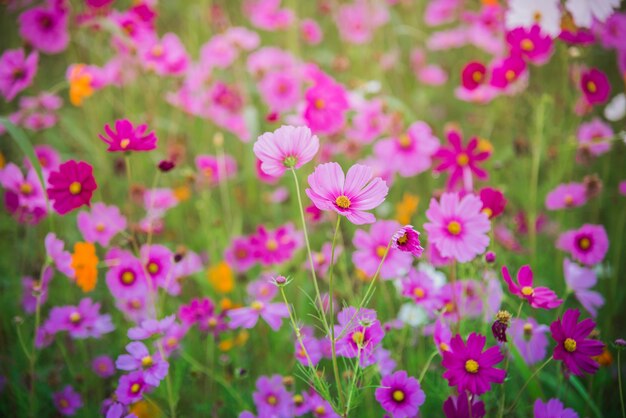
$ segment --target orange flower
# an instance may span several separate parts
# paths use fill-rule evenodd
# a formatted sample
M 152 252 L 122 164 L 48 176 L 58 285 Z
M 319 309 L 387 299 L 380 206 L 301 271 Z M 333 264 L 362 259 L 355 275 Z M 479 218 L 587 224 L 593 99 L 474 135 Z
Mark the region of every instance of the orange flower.
M 417 209 L 419 202 L 419 197 L 415 195 L 409 193 L 405 193 L 401 202 L 396 205 L 396 220 L 403 225 L 411 224 L 411 219 Z
M 130 406 L 130 412 L 135 415 L 139 418 L 156 418 L 162 416 L 158 408 L 152 403 L 142 400 Z
M 72 66 L 68 77 L 70 86 L 69 93 L 71 104 L 75 106 L 81 106 L 84 99 L 91 96 L 94 91 L 92 85 L 92 75 L 85 71 L 85 64 L 77 64 Z
M 208 269 L 207 276 L 209 281 L 217 292 L 222 293 L 228 293 L 232 291 L 234 287 L 234 279 L 232 270 L 227 262 L 221 260 L 221 262 L 212 267 Z
M 94 243 L 86 242 L 77 242 L 74 247 L 74 252 L 72 255 L 71 267 L 75 270 L 76 283 L 84 292 L 88 292 L 94 290 L 97 280 L 97 265 L 99 261 L 98 257 L 96 255 Z
M 173 190 L 175 197 L 181 202 L 188 200 L 191 196 L 191 190 L 188 185 L 183 185 L 181 186 L 175 187 Z

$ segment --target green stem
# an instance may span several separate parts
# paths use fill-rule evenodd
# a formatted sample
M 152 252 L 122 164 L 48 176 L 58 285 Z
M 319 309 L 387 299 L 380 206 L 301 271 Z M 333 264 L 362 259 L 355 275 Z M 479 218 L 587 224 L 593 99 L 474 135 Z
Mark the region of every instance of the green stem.
M 525 389 L 535 376 L 552 361 L 552 357 L 549 357 L 533 374 L 529 377 L 520 390 L 515 398 L 515 399 L 511 406 L 508 408 L 507 413 L 509 413 L 513 410 L 522 394 Z
M 622 384 L 621 363 L 621 350 L 622 352 L 621 346 L 618 350 L 617 366 L 618 376 L 618 381 L 620 396 L 620 402 L 621 406 L 622 418 L 626 418 L 626 412 L 623 394 Z
M 528 220 L 528 231 L 532 257 L 535 258 L 536 254 L 536 231 L 537 209 L 537 201 L 539 174 L 543 138 L 543 134 L 545 123 L 545 118 L 547 103 L 547 96 L 542 96 L 537 110 L 535 122 L 535 131 L 532 146 L 531 176 L 530 183 L 530 188 Z
M 432 361 L 436 356 L 438 353 L 437 349 L 430 355 L 419 376 L 418 380 L 421 385 L 422 383 L 424 378 Z
M 333 275 L 335 259 L 336 240 L 340 226 L 341 216 L 338 215 L 332 242 L 331 253 L 331 259 L 329 269 L 329 306 L 330 320 L 332 325 L 334 318 L 333 289 Z M 339 371 L 336 352 L 336 342 L 335 338 L 334 327 L 330 326 L 331 342 L 331 353 L 334 375 L 338 393 L 343 405 L 343 393 Z

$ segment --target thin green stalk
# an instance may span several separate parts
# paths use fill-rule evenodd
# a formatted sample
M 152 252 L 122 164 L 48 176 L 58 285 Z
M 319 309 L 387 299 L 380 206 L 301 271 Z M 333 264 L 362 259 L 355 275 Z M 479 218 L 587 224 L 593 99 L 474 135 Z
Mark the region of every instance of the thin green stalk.
M 505 385 L 504 383 L 500 386 L 501 394 L 500 401 L 499 412 L 498 416 L 502 418 L 504 415 L 504 411 L 506 396 Z M 504 369 L 508 376 L 508 369 L 510 361 L 510 351 L 507 344 L 507 355 L 505 360 Z M 524 305 L 524 299 L 520 303 L 518 310 L 515 317 L 517 319 L 519 319 Z M 509 344 L 511 343 L 509 340 Z
M 545 117 L 547 102 L 547 96 L 542 96 L 537 111 L 535 118 L 535 131 L 532 143 L 532 151 L 530 189 L 528 219 L 528 231 L 532 257 L 535 258 L 536 254 L 536 231 L 537 209 L 537 200 L 539 173 L 541 158 L 542 145 L 544 137 Z
M 424 378 L 433 359 L 437 356 L 438 352 L 436 349 L 429 357 L 419 376 L 418 380 L 421 385 L 422 383 Z
M 166 382 L 166 388 L 167 394 L 168 404 L 170 411 L 170 418 L 176 418 L 176 405 L 174 401 L 171 380 L 170 373 L 169 370 L 165 378 Z M 166 358 L 161 342 L 160 340 L 157 346 L 162 358 Z
M 337 220 L 332 242 L 331 253 L 331 259 L 329 269 L 329 309 L 331 325 L 334 320 L 333 288 L 333 275 L 335 256 L 336 240 L 340 226 L 341 216 L 337 214 Z M 343 404 L 343 393 L 337 360 L 336 349 L 336 343 L 334 330 L 334 326 L 330 326 L 331 338 L 331 353 L 333 368 L 338 394 L 342 404 Z
M 626 418 L 626 412 L 623 394 L 622 383 L 621 362 L 621 350 L 622 352 L 621 346 L 618 351 L 617 360 L 618 381 L 620 396 L 620 402 L 621 406 L 622 418 Z
M 344 417 L 347 417 L 350 410 L 350 407 L 353 394 L 356 387 L 356 383 L 358 375 L 359 368 L 362 351 L 359 346 L 358 354 L 354 364 L 353 371 L 352 381 L 349 389 L 347 403 L 344 412 Z
M 552 361 L 552 357 L 549 357 L 527 380 L 522 387 L 515 398 L 514 402 L 511 405 L 507 410 L 506 412 L 509 413 L 513 410 L 522 394 L 525 389 L 532 379 L 544 368 Z

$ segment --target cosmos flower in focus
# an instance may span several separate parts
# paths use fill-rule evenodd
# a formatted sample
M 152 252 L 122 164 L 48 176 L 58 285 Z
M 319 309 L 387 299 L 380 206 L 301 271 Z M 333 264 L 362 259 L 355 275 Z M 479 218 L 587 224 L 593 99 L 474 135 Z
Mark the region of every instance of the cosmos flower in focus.
M 125 119 L 115 121 L 115 129 L 113 129 L 107 124 L 104 128 L 106 136 L 101 134 L 98 135 L 101 140 L 109 145 L 107 151 L 112 152 L 141 151 L 149 151 L 156 148 L 157 138 L 153 131 L 146 133 L 148 128 L 146 124 L 142 124 L 135 127 L 128 119 Z
M 49 185 L 47 190 L 50 200 L 53 201 L 53 207 L 59 214 L 63 215 L 81 206 L 85 205 L 89 206 L 93 192 L 98 188 L 93 173 L 93 167 L 82 161 L 69 160 L 58 167 L 58 171 L 51 172 L 48 179 Z

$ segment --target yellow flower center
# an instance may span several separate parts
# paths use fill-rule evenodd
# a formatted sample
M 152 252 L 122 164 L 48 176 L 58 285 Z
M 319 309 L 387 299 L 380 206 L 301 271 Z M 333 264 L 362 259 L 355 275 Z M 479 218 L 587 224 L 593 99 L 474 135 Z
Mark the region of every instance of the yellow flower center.
M 69 406 L 69 402 L 64 398 L 63 398 L 59 400 L 59 406 L 62 408 L 67 408 Z
M 251 308 L 257 311 L 260 311 L 264 306 L 262 302 L 258 301 L 255 301 L 251 303 Z
M 129 271 L 125 271 L 122 275 L 121 278 L 122 282 L 127 285 L 128 285 L 132 284 L 135 280 L 135 275 L 133 272 Z
M 153 56 L 158 58 L 159 57 L 163 55 L 164 51 L 163 47 L 159 44 L 157 44 L 152 48 L 152 52 L 151 50 Z
M 575 340 L 571 338 L 567 338 L 564 342 L 563 344 L 565 349 L 566 350 L 571 353 L 575 351 L 577 347 L 577 344 Z
M 584 237 L 586 238 L 581 238 L 578 243 L 580 248 L 583 250 L 585 250 L 589 249 L 591 245 L 591 241 L 588 238 Z
M 453 312 L 455 309 L 455 304 L 452 302 L 447 302 L 444 306 L 444 311 L 448 313 Z
M 469 157 L 466 153 L 462 153 L 458 155 L 456 160 L 458 165 L 461 166 L 466 166 L 469 162 Z
M 413 292 L 414 295 L 418 298 L 423 298 L 425 294 L 424 289 L 420 287 L 416 287 Z
M 512 70 L 507 70 L 505 73 L 505 77 L 507 81 L 511 82 L 512 81 L 516 78 L 516 73 Z
M 586 85 L 587 89 L 590 93 L 595 93 L 597 90 L 597 85 L 592 81 L 588 81 Z
M 442 342 L 439 344 L 439 348 L 443 351 L 450 351 L 450 349 L 449 345 L 444 342 Z
M 342 195 L 338 197 L 337 197 L 335 202 L 337 206 L 344 209 L 348 209 L 350 207 L 351 203 L 351 202 L 347 196 L 343 195 Z
M 122 149 L 126 149 L 130 143 L 130 139 L 125 138 L 120 141 L 120 146 Z
M 525 38 L 527 39 L 523 39 L 520 44 L 522 50 L 529 52 L 533 50 L 534 48 L 534 44 L 531 39 Z
M 483 210 L 482 208 L 482 212 L 486 214 L 488 218 L 491 218 L 493 214 L 493 213 L 492 209 L 488 208 L 484 208 Z
M 294 398 L 292 398 L 295 405 L 298 406 L 302 405 L 304 403 L 304 399 L 302 395 L 298 394 L 297 394 L 292 397 Z
M 470 373 L 474 374 L 478 372 L 479 368 L 479 366 L 478 362 L 472 359 L 470 359 L 466 361 L 465 366 L 465 370 Z
M 453 235 L 458 235 L 461 233 L 462 229 L 460 222 L 454 221 L 449 222 L 449 223 L 447 228 L 449 233 Z
M 203 174 L 206 176 L 204 177 L 211 178 L 213 176 L 213 172 L 212 168 L 208 167 L 207 167 L 203 169 Z
M 214 328 L 216 327 L 218 322 L 216 318 L 212 317 L 208 319 L 207 323 L 210 328 Z
M 392 394 L 393 399 L 397 402 L 401 402 L 405 399 L 405 395 L 403 391 L 399 390 L 395 390 Z
M 141 388 L 141 385 L 138 383 L 134 383 L 131 387 L 130 389 L 131 393 L 135 394 L 139 392 Z
M 153 360 L 151 356 L 149 355 L 146 356 L 141 359 L 142 368 L 143 367 L 148 367 L 152 365 L 153 364 Z
M 147 267 L 148 271 L 152 274 L 156 274 L 159 270 L 159 265 L 154 262 L 150 262 Z
M 325 108 L 325 103 L 323 99 L 319 98 L 315 100 L 314 105 L 316 109 L 321 110 Z
M 171 347 L 175 346 L 178 342 L 178 339 L 174 337 L 169 337 L 166 341 L 166 346 Z
M 28 183 L 22 183 L 20 186 L 20 192 L 25 195 L 29 195 L 32 193 L 33 189 L 33 187 Z
M 105 229 L 105 225 L 101 223 L 98 223 L 95 228 L 97 232 L 103 232 Z
M 540 23 L 542 19 L 542 13 L 539 11 L 535 11 L 533 15 L 533 21 L 536 23 Z
M 483 73 L 479 71 L 476 71 L 472 73 L 472 79 L 474 82 L 479 83 L 482 81 L 483 77 Z
M 325 414 L 325 409 L 323 405 L 320 405 L 315 408 L 314 413 L 321 415 Z
M 277 404 L 278 401 L 276 396 L 272 395 L 269 395 L 266 400 L 268 404 L 273 406 Z
M 401 245 L 403 245 L 408 241 L 408 237 L 406 233 L 399 238 L 398 237 L 397 243 Z
M 362 345 L 364 341 L 364 337 L 365 337 L 363 332 L 358 331 L 354 333 L 353 332 L 352 338 L 353 342 L 358 345 L 360 346 Z
M 535 290 L 531 287 L 529 286 L 526 286 L 522 287 L 521 291 L 524 296 L 529 296 L 533 295 L 534 291 Z
M 69 187 L 69 192 L 73 195 L 77 195 L 81 192 L 82 188 L 82 186 L 80 182 L 75 181 L 71 183 Z
M 72 312 L 69 317 L 70 321 L 73 323 L 78 323 L 82 318 L 81 314 L 78 312 Z
M 572 196 L 570 195 L 566 195 L 564 198 L 564 202 L 566 206 L 571 206 L 574 202 L 574 200 Z
M 399 136 L 398 141 L 401 147 L 404 148 L 408 148 L 412 143 L 411 139 L 409 135 L 405 133 Z
M 382 259 L 383 256 L 384 258 L 386 251 L 387 253 L 387 247 L 381 245 L 376 248 L 376 253 L 378 257 Z
M 270 251 L 276 251 L 278 248 L 278 242 L 274 239 L 269 239 L 266 243 L 266 249 Z

